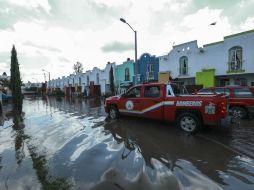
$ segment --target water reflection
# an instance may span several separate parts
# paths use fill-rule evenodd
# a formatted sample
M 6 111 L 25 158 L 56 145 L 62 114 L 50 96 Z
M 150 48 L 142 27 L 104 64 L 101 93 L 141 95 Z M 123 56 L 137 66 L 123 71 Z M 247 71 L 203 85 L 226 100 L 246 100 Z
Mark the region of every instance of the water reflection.
M 0 172 L 2 168 L 2 162 L 1 164 L 2 160 L 2 155 L 0 153 Z
M 39 180 L 42 187 L 42 189 L 46 190 L 48 189 L 52 190 L 56 189 L 63 190 L 71 189 L 72 186 L 65 178 L 61 177 L 55 177 L 52 175 L 51 175 L 49 171 L 48 160 L 47 160 L 45 155 L 37 153 L 37 148 L 30 145 L 28 147 L 31 158 L 32 160 L 34 170 L 35 169 L 38 180 Z
M 0 189 L 5 189 L 3 185 L 8 177 L 8 184 L 14 183 L 13 187 L 21 186 L 26 189 L 24 185 L 13 180 L 20 181 L 21 175 L 25 175 L 33 181 L 26 186 L 35 189 L 137 189 L 253 189 L 254 173 L 253 160 L 234 150 L 234 145 L 238 143 L 238 146 L 242 145 L 242 149 L 245 149 L 245 141 L 237 141 L 237 136 L 232 133 L 220 136 L 211 134 L 207 131 L 196 136 L 189 136 L 163 122 L 124 117 L 115 121 L 106 119 L 101 99 L 57 98 L 49 97 L 37 98 L 29 97 L 24 102 L 24 112 L 23 119 L 12 119 L 15 125 L 0 130 Z M 14 142 L 14 154 L 15 164 L 11 160 L 12 156 L 12 149 L 10 139 Z M 17 164 L 19 168 L 14 171 L 10 168 Z M 235 144 L 231 145 L 234 137 Z M 5 126 L 8 119 L 5 118 Z M 247 148 L 252 145 L 248 143 Z
M 23 115 L 16 112 L 12 112 L 13 119 L 13 123 L 14 123 L 12 127 L 16 134 L 15 135 L 14 142 L 15 146 L 15 150 L 16 156 L 15 154 L 16 160 L 18 165 L 20 165 L 22 161 L 25 157 L 24 146 L 25 141 L 24 126 L 25 128 L 23 121 Z
M 48 162 L 45 155 L 37 153 L 37 149 L 35 145 L 31 145 L 30 141 L 32 141 L 32 137 L 25 134 L 24 112 L 20 114 L 15 111 L 4 113 L 6 114 L 2 116 L 4 121 L 7 119 L 12 119 L 12 129 L 11 136 L 14 140 L 15 157 L 18 168 L 14 171 L 13 169 L 14 165 L 10 168 L 2 165 L 1 163 L 2 159 L 2 155 L 0 153 L 0 171 L 2 168 L 7 169 L 6 173 L 9 173 L 2 182 L 0 174 L 0 190 L 3 185 L 2 183 L 3 181 L 5 189 L 17 189 L 19 186 L 19 189 L 25 189 L 29 188 L 30 189 L 34 187 L 38 187 L 41 185 L 41 189 L 70 189 L 71 187 L 70 183 L 64 178 L 59 177 L 55 177 L 49 173 L 49 169 Z M 23 175 L 26 169 L 26 165 L 31 161 L 32 166 L 35 171 L 37 175 L 37 179 L 39 180 L 40 184 L 39 186 L 35 184 L 29 184 L 32 186 L 28 186 L 25 182 L 27 178 L 21 179 L 16 179 L 17 175 Z M 16 173 L 20 170 L 20 174 Z M 27 163 L 22 164 L 23 161 Z

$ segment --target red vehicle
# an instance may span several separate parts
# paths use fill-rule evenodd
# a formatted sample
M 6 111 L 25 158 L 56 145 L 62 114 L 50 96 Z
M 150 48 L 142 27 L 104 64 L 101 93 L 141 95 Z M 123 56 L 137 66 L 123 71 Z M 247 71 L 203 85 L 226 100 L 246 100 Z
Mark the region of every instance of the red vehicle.
M 251 88 L 247 86 L 226 86 L 224 87 L 220 87 L 206 88 L 202 89 L 197 93 L 200 94 L 211 94 L 209 93 L 222 94 L 227 95 L 229 98 L 229 109 L 233 114 L 237 114 L 239 118 L 244 119 L 242 118 L 252 117 L 254 114 L 254 97 L 253 92 Z
M 197 131 L 200 127 L 204 125 L 227 126 L 231 125 L 231 118 L 228 114 L 227 109 L 227 100 L 225 96 L 219 95 L 192 95 L 186 94 L 186 90 L 184 87 L 177 84 L 169 84 L 152 83 L 148 84 L 144 84 L 135 86 L 131 88 L 125 93 L 119 96 L 108 97 L 105 102 L 105 110 L 109 115 L 110 118 L 115 119 L 120 115 L 129 115 L 168 121 L 172 122 L 176 122 L 177 125 L 185 131 L 192 133 Z

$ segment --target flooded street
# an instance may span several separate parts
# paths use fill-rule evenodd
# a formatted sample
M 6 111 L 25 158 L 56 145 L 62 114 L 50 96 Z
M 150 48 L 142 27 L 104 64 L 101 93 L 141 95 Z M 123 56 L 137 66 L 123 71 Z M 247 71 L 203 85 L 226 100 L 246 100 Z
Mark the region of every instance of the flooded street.
M 94 99 L 88 100 L 46 97 L 26 97 L 23 106 L 23 119 L 19 120 L 11 112 L 5 111 L 1 119 L 0 134 L 0 189 L 5 190 L 20 189 L 18 190 L 36 189 L 114 189 L 118 190 L 135 189 L 237 189 L 254 189 L 254 120 L 244 120 L 231 131 L 227 130 L 206 128 L 195 136 L 186 134 L 169 123 L 128 117 L 123 117 L 114 121 L 106 119 L 102 101 Z M 10 105 L 6 104 L 3 109 L 11 111 Z

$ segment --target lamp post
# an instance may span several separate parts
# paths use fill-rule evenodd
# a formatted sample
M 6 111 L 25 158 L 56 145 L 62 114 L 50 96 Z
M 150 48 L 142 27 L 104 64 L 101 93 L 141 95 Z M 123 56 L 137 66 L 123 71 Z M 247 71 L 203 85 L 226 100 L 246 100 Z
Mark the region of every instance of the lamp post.
M 36 82 L 36 91 L 38 94 L 39 82 L 38 84 L 38 79 L 34 78 L 31 78 L 37 81 Z
M 42 70 L 42 71 L 47 72 L 49 76 L 48 77 L 50 82 L 50 72 L 43 69 Z
M 46 90 L 46 94 L 47 93 L 49 92 L 50 78 L 50 72 L 43 69 L 41 70 L 48 73 L 48 80 L 49 78 Z M 45 75 L 44 74 L 44 76 L 45 76 Z
M 135 84 L 137 84 L 138 79 L 138 75 L 137 77 L 138 74 L 138 70 L 137 59 L 137 31 L 133 29 L 131 25 L 127 22 L 126 21 L 125 19 L 121 18 L 120 17 L 120 21 L 128 25 L 134 33 L 135 35 Z

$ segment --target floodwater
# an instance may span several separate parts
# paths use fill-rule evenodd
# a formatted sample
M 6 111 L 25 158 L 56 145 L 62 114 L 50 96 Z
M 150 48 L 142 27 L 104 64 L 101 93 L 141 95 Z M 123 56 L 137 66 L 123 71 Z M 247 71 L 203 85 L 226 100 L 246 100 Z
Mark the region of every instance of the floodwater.
M 4 105 L 4 114 L 1 118 L 0 127 L 0 190 L 55 189 L 87 189 L 128 190 L 143 189 L 147 190 L 156 189 L 189 189 L 241 189 L 246 190 L 254 188 L 254 120 L 243 120 L 231 130 L 225 130 L 208 128 L 195 135 L 188 135 L 168 123 L 127 117 L 123 117 L 114 121 L 106 119 L 106 115 L 103 108 L 103 103 L 99 100 L 93 99 L 89 100 L 46 97 L 26 97 L 23 104 L 23 113 L 21 117 L 14 115 L 9 104 Z

